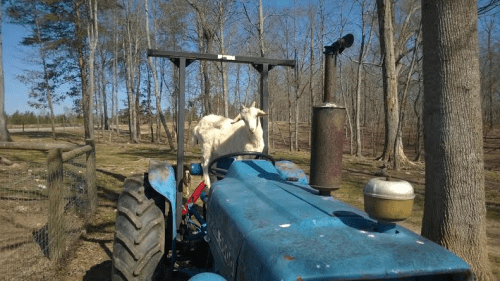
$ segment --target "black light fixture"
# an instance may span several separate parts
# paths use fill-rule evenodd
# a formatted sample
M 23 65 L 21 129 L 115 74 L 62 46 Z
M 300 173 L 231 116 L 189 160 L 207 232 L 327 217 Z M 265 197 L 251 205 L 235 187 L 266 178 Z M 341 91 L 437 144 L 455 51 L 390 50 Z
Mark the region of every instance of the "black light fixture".
M 354 36 L 351 34 L 347 34 L 329 46 L 325 46 L 325 54 L 341 54 L 345 48 L 347 48 L 351 47 L 354 41 Z

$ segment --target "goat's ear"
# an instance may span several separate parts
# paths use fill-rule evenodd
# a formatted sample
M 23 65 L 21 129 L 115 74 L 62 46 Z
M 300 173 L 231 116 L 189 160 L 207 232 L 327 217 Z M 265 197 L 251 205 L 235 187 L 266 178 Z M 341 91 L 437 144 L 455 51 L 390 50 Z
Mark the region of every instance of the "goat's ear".
M 233 119 L 234 120 L 230 123 L 233 124 L 241 120 L 241 115 L 239 114 Z
M 257 116 L 265 116 L 268 114 L 262 110 L 258 109 L 257 114 Z
M 241 104 L 240 109 L 241 112 L 243 109 L 247 109 L 246 108 L 244 104 Z
M 254 101 L 251 106 L 252 107 L 256 107 L 256 101 Z

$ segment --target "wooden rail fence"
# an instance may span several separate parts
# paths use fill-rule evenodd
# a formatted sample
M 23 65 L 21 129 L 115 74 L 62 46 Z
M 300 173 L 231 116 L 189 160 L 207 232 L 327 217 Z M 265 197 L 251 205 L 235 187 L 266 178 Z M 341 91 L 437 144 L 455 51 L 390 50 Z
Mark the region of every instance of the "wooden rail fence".
M 66 237 L 64 229 L 64 222 L 63 218 L 65 203 L 64 199 L 63 168 L 63 163 L 82 155 L 86 154 L 85 162 L 86 162 L 85 182 L 86 199 L 88 203 L 86 213 L 88 221 L 95 212 L 97 205 L 95 146 L 94 140 L 86 140 L 86 145 L 80 146 L 76 145 L 24 142 L 0 142 L 0 149 L 25 150 L 48 151 L 47 162 L 47 187 L 49 192 L 48 201 L 49 206 L 48 223 L 49 256 L 51 260 L 57 261 L 63 256 L 65 249 Z

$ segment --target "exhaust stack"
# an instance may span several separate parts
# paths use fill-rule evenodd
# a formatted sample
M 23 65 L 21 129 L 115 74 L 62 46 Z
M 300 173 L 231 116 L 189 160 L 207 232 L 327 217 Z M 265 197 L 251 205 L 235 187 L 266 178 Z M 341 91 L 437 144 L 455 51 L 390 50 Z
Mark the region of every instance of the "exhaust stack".
M 348 34 L 341 38 L 330 46 L 325 46 L 325 68 L 323 104 L 313 107 L 311 149 L 310 166 L 310 185 L 319 191 L 320 195 L 329 196 L 331 192 L 338 189 L 341 183 L 341 170 L 342 154 L 345 136 L 344 126 L 345 122 L 346 111 L 345 107 L 337 106 L 335 98 L 337 80 L 336 77 L 336 69 L 337 57 L 344 49 L 349 47 L 353 44 L 354 38 L 352 34 Z

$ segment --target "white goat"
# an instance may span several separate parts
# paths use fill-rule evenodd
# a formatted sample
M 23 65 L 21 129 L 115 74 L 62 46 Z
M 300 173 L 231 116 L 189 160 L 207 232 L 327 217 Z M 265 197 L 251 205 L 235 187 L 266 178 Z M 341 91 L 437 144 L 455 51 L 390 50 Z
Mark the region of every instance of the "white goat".
M 245 151 L 262 152 L 264 148 L 263 132 L 259 117 L 267 114 L 265 112 L 255 107 L 255 102 L 249 107 L 242 106 L 241 111 L 234 120 L 216 115 L 208 115 L 202 118 L 193 130 L 193 139 L 202 146 L 202 161 L 203 175 L 206 186 L 210 188 L 210 178 L 208 174 L 208 165 L 210 161 L 220 156 L 230 153 Z

